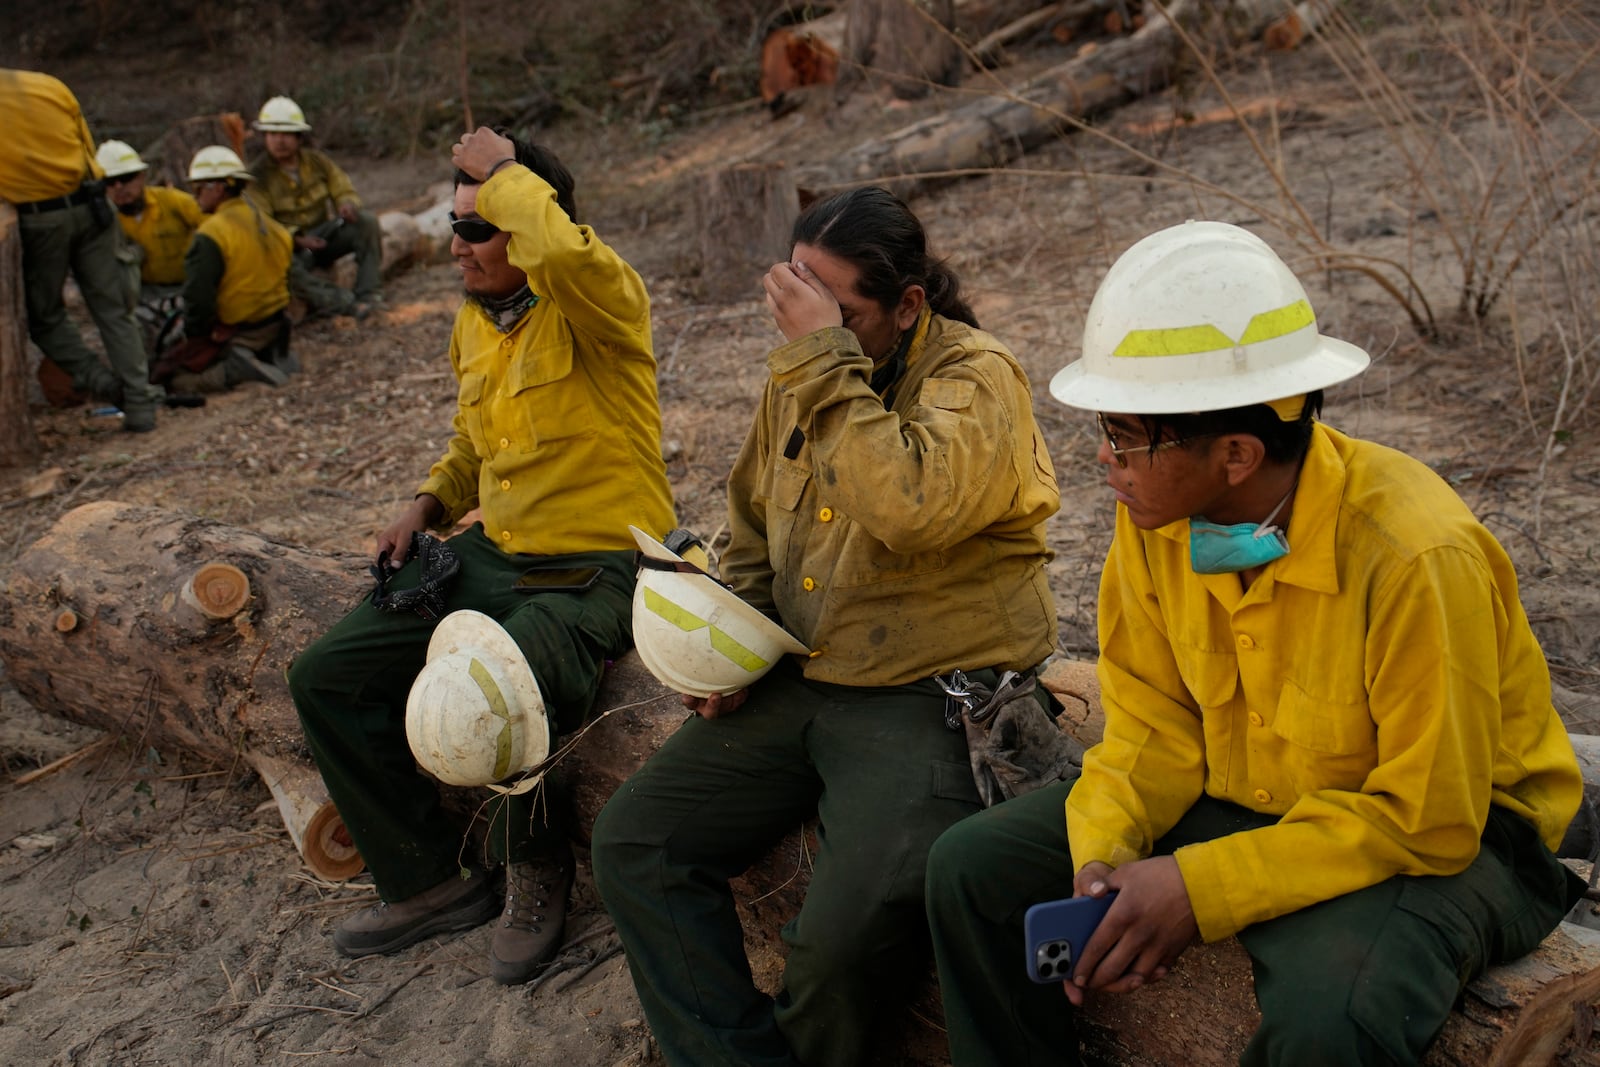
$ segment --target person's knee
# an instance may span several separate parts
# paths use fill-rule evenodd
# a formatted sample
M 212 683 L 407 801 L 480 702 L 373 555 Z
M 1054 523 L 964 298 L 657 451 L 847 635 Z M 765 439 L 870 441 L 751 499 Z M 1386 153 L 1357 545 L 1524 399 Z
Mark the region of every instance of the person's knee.
M 1261 1024 L 1243 1061 L 1252 1067 L 1378 1067 L 1399 1062 L 1376 1041 L 1352 1011 L 1349 998 L 1319 997 L 1298 999 L 1291 1010 L 1264 1010 Z
M 311 694 L 325 675 L 327 668 L 327 659 L 322 642 L 315 642 L 296 656 L 286 672 L 288 687 L 293 701 L 304 717 L 306 708 L 312 705 Z

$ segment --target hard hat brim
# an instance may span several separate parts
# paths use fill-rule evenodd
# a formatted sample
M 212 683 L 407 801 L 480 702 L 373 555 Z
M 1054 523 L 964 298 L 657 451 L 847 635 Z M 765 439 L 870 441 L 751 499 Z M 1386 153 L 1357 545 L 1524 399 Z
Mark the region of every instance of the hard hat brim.
M 480 650 L 500 660 L 528 720 L 527 749 L 519 772 L 538 765 L 548 757 L 550 749 L 550 732 L 545 701 L 536 678 L 521 648 L 506 630 L 489 615 L 470 609 L 462 609 L 446 615 L 436 628 L 430 639 L 426 655 L 428 664 L 447 654 Z

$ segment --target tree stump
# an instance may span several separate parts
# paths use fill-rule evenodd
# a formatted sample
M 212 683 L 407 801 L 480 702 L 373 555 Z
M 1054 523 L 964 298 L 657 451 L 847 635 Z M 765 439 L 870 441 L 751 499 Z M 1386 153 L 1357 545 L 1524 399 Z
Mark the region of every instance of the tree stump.
M 782 163 L 746 163 L 709 171 L 701 187 L 698 207 L 700 239 L 701 287 L 705 299 L 716 302 L 750 298 L 760 293 L 760 279 L 767 269 L 789 256 L 789 237 L 799 203 L 792 177 Z
M 855 0 L 849 5 L 842 65 L 837 84 L 840 99 L 863 77 L 883 81 L 897 98 L 910 100 L 925 96 L 933 85 L 956 85 L 966 60 L 953 34 L 954 16 L 953 0 Z
M 188 166 L 198 149 L 212 145 L 228 146 L 248 164 L 245 147 L 249 135 L 242 117 L 237 113 L 227 112 L 222 114 L 190 117 L 169 128 L 154 145 L 147 147 L 140 155 L 150 167 L 146 174 L 148 184 L 165 185 L 188 190 Z
M 18 466 L 33 460 L 40 451 L 28 408 L 29 361 L 27 355 L 27 319 L 23 287 L 21 237 L 16 211 L 10 204 L 0 201 L 0 466 Z

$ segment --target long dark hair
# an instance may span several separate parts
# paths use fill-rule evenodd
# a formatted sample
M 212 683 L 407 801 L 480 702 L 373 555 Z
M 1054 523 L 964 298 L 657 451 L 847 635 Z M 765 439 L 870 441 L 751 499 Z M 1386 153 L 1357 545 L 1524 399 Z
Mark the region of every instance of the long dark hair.
M 891 311 L 909 286 L 920 285 L 925 290 L 927 301 L 934 313 L 975 326 L 979 325 L 971 308 L 961 296 L 959 279 L 943 260 L 928 255 L 924 227 L 903 201 L 883 188 L 863 187 L 840 193 L 811 205 L 796 219 L 790 245 L 803 243 L 823 250 L 855 266 L 859 273 L 857 292 Z
M 525 166 L 546 181 L 555 191 L 558 204 L 573 222 L 578 222 L 575 201 L 575 179 L 552 151 L 542 146 L 513 137 L 507 129 L 496 126 L 493 131 L 512 141 L 516 162 Z M 480 185 L 478 180 L 465 172 L 457 169 L 454 176 L 455 185 Z

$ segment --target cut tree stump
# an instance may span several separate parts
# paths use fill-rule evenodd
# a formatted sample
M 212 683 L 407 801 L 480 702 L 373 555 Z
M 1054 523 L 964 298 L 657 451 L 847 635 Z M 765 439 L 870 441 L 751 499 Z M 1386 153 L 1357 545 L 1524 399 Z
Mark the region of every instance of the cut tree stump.
M 19 466 L 32 461 L 38 455 L 39 445 L 28 408 L 29 361 L 27 354 L 27 318 L 24 299 L 21 240 L 17 213 L 9 203 L 0 200 L 0 466 Z
M 703 297 L 712 302 L 748 299 L 760 293 L 760 278 L 773 264 L 789 258 L 789 235 L 800 204 L 793 180 L 783 163 L 746 163 L 708 171 L 701 186 L 698 204 L 701 272 L 700 281 Z
M 895 97 L 913 100 L 926 95 L 933 85 L 956 85 L 967 62 L 953 34 L 954 12 L 952 0 L 852 0 L 848 7 L 841 65 L 836 85 L 839 99 L 846 95 L 863 78 L 885 82 Z

